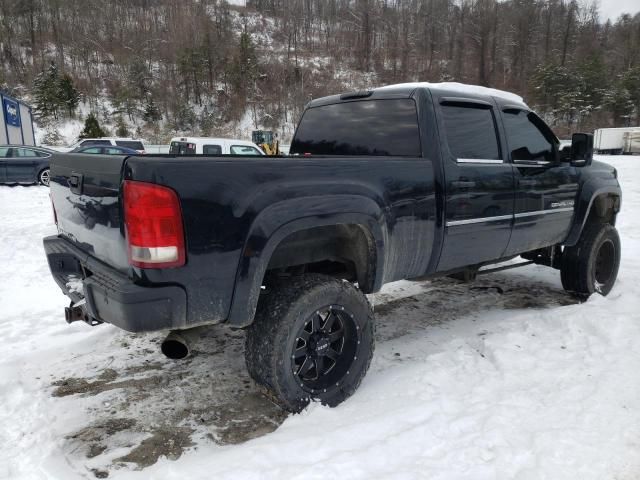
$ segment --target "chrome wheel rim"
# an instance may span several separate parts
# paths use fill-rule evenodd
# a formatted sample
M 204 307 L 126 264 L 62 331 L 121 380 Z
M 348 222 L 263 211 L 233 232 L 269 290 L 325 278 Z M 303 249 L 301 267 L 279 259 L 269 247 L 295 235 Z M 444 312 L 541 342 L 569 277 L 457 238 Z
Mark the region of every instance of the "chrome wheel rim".
M 43 185 L 48 186 L 49 186 L 50 180 L 50 170 L 48 169 L 44 170 L 40 173 L 40 181 Z

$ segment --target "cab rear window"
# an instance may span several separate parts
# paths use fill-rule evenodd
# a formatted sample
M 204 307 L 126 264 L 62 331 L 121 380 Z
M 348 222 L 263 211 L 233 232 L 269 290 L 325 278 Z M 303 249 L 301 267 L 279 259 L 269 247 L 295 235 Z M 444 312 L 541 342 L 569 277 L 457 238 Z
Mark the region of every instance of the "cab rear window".
M 144 150 L 144 145 L 139 141 L 120 141 L 116 140 L 116 145 L 119 146 L 136 150 L 140 151 Z
M 310 108 L 306 110 L 301 120 L 290 148 L 290 154 L 331 155 L 403 156 L 416 157 L 421 156 L 420 139 L 416 106 L 413 99 L 392 99 L 390 100 L 371 100 L 340 103 Z
M 196 153 L 196 146 L 194 143 L 182 142 L 171 142 L 170 146 L 169 153 L 175 155 L 192 155 Z

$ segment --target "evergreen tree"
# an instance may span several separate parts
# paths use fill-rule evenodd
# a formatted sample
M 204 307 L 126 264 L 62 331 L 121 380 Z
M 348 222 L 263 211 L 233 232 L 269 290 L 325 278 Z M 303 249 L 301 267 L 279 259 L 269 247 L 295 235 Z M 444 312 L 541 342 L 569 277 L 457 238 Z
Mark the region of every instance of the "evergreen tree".
M 129 131 L 127 125 L 124 120 L 122 116 L 119 116 L 116 121 L 116 136 L 121 137 L 128 137 L 129 135 Z
M 85 122 L 84 128 L 80 134 L 79 139 L 89 138 L 98 138 L 106 136 L 105 132 L 100 126 L 98 120 L 94 114 L 90 113 L 86 119 Z
M 75 87 L 72 79 L 68 74 L 64 74 L 59 80 L 58 85 L 58 100 L 61 106 L 65 108 L 72 119 L 80 100 L 80 95 Z
M 231 69 L 231 78 L 234 89 L 238 94 L 248 94 L 252 92 L 255 82 L 258 77 L 258 65 L 254 46 L 249 34 L 245 31 L 241 33 L 239 44 Z
M 126 114 L 129 119 L 133 120 L 137 110 L 137 103 L 132 90 L 127 87 L 127 85 L 120 85 L 114 92 L 112 95 L 111 101 L 114 108 L 113 113 L 121 115 Z
M 41 142 L 45 145 L 63 145 L 63 137 L 55 126 L 51 125 L 46 127 L 46 132 Z
M 44 118 L 52 117 L 58 119 L 58 108 L 60 104 L 59 96 L 59 76 L 57 67 L 53 61 L 47 69 L 36 76 L 34 83 L 35 112 L 39 117 Z
M 147 85 L 149 78 L 149 73 L 146 68 L 143 60 L 135 57 L 128 69 L 126 81 L 128 89 L 130 90 L 133 97 L 137 100 L 142 101 L 145 97 L 149 90 Z
M 613 87 L 608 90 L 605 96 L 605 102 L 613 114 L 614 126 L 629 126 L 631 117 L 634 110 L 634 106 L 631 94 L 624 85 L 624 79 L 619 79 Z
M 151 123 L 152 122 L 156 122 L 162 119 L 162 116 L 159 109 L 155 103 L 150 92 L 146 96 L 143 115 L 143 119 L 147 122 Z
M 540 110 L 555 120 L 563 120 L 569 129 L 574 122 L 578 119 L 584 103 L 581 92 L 582 79 L 578 73 L 565 66 L 553 64 L 539 65 L 532 77 L 531 83 L 535 93 L 536 100 Z
M 43 71 L 35 78 L 34 85 L 35 109 L 36 114 L 42 119 L 51 118 L 58 120 L 60 108 L 71 117 L 73 117 L 80 100 L 80 96 L 75 86 L 72 78 L 67 74 L 60 76 L 56 64 L 52 62 L 47 70 Z
M 621 85 L 625 88 L 629 95 L 629 100 L 635 111 L 636 123 L 640 125 L 640 66 L 636 66 L 626 71 L 621 78 Z

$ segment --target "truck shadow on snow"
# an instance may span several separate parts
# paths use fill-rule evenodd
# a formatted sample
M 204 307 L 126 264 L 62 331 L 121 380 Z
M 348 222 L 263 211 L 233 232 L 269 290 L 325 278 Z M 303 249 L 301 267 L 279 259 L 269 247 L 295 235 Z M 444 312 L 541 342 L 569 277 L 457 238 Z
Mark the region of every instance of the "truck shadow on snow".
M 90 471 L 98 478 L 106 478 L 111 470 L 122 468 L 144 468 L 153 464 L 162 456 L 172 459 L 178 459 L 185 449 L 209 443 L 222 444 L 238 444 L 274 431 L 288 415 L 269 401 L 251 381 L 244 367 L 244 333 L 221 326 L 201 328 L 201 337 L 193 346 L 193 356 L 176 362 L 165 359 L 159 352 L 160 335 L 134 335 L 123 332 L 116 337 L 120 343 L 109 348 L 124 349 L 124 361 L 116 362 L 106 369 L 87 357 L 85 364 L 95 368 L 96 376 L 85 378 L 72 376 L 53 381 L 52 395 L 67 403 L 69 408 L 87 410 L 92 423 L 65 435 L 65 452 L 69 460 Z M 382 293 L 374 297 L 377 327 L 376 338 L 379 346 L 390 340 L 434 328 L 446 328 L 448 323 L 469 314 L 495 309 L 547 308 L 576 303 L 564 291 L 526 277 L 492 274 L 466 285 L 447 278 L 419 283 L 421 292 L 402 298 Z

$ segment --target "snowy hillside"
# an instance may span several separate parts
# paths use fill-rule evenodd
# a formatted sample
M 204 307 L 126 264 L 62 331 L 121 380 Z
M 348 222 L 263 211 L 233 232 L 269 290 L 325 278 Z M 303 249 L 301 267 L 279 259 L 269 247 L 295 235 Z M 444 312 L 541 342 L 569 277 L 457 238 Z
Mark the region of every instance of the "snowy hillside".
M 624 197 L 618 227 L 622 238 L 623 256 L 618 283 L 608 298 L 594 296 L 586 304 L 576 304 L 561 288 L 558 272 L 538 266 L 488 275 L 469 285 L 446 279 L 429 282 L 398 282 L 375 296 L 378 345 L 370 372 L 354 396 L 334 410 L 314 404 L 298 415 L 285 415 L 259 394 L 243 369 L 243 334 L 220 327 L 205 328 L 192 358 L 181 362 L 167 361 L 158 350 L 159 335 L 131 335 L 108 325 L 91 328 L 83 324 L 66 325 L 62 314 L 67 302 L 49 275 L 40 238 L 55 231 L 46 187 L 0 187 L 0 265 L 3 281 L 0 287 L 0 333 L 4 343 L 0 366 L 0 479 L 35 479 L 114 478 L 125 479 L 406 479 L 636 480 L 640 471 L 640 222 L 640 157 L 605 157 L 618 169 Z

